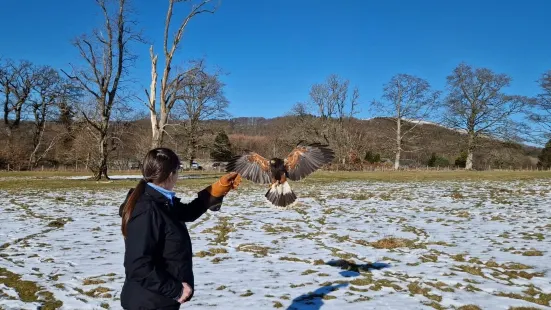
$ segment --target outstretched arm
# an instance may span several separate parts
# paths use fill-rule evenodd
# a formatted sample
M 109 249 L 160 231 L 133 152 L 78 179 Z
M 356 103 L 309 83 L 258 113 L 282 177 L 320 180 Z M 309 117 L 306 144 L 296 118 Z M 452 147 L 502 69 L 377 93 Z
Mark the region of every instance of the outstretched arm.
M 241 181 L 241 177 L 236 173 L 230 173 L 223 176 L 216 182 L 199 192 L 196 198 L 191 202 L 186 204 L 180 202 L 180 199 L 176 198 L 174 200 L 174 208 L 176 211 L 177 216 L 180 221 L 189 222 L 193 222 L 206 212 L 208 208 L 213 211 L 218 211 L 223 201 L 224 196 L 232 189 L 234 189 L 238 187 Z

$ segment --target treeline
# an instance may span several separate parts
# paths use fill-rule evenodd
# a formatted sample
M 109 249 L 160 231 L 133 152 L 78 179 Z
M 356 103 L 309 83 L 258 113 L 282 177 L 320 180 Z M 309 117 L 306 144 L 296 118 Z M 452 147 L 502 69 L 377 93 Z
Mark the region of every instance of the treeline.
M 542 74 L 538 82 L 542 93 L 535 97 L 504 93 L 511 82 L 511 76 L 484 68 L 477 68 L 461 63 L 446 77 L 446 90 L 435 90 L 425 79 L 407 74 L 398 74 L 382 86 L 384 96 L 375 100 L 368 99 L 346 80 L 334 74 L 311 86 L 309 97 L 298 103 L 284 116 L 274 119 L 252 118 L 230 118 L 227 112 L 230 102 L 226 97 L 220 71 L 210 70 L 205 59 L 193 59 L 181 68 L 172 63 L 189 21 L 205 12 L 213 13 L 218 9 L 207 0 L 193 3 L 187 16 L 172 35 L 168 32 L 172 18 L 166 18 L 166 37 L 161 46 L 150 48 L 151 82 L 148 90 L 134 92 L 129 85 L 135 55 L 131 47 L 143 41 L 131 16 L 127 0 L 98 1 L 99 11 L 105 15 L 103 26 L 73 40 L 75 52 L 82 57 L 81 65 L 64 70 L 23 60 L 0 58 L 0 99 L 4 114 L 0 138 L 0 168 L 18 170 L 65 166 L 86 167 L 98 178 L 108 177 L 108 169 L 125 169 L 138 165 L 146 151 L 152 147 L 167 146 L 175 149 L 182 158 L 190 162 L 198 159 L 222 161 L 245 150 L 253 150 L 265 156 L 285 156 L 299 141 L 327 143 L 336 151 L 336 158 L 329 169 L 366 170 L 388 165 L 396 170 L 404 166 L 459 167 L 467 169 L 549 167 L 549 141 L 543 150 L 521 144 L 528 142 L 543 144 L 549 139 L 551 131 L 551 71 Z M 375 118 L 364 120 L 357 118 L 359 111 L 370 110 Z M 177 1 L 169 1 L 168 10 L 169 16 L 182 5 Z M 142 111 L 140 101 L 146 102 L 147 111 Z

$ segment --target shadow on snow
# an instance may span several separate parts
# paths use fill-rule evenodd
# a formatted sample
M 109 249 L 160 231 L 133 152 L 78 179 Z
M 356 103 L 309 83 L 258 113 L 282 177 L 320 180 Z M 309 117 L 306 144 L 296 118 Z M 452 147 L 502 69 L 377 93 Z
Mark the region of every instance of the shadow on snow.
M 330 293 L 337 290 L 348 286 L 349 282 L 343 283 L 333 285 L 323 286 L 317 289 L 313 292 L 306 293 L 294 299 L 291 305 L 286 310 L 319 310 L 324 304 L 324 297 Z M 339 259 L 341 260 L 333 260 L 326 262 L 326 264 L 333 267 L 337 267 L 343 270 L 339 274 L 346 278 L 355 277 L 359 276 L 362 272 L 369 272 L 373 270 L 379 270 L 390 267 L 391 265 L 384 263 L 363 264 L 359 265 L 345 260 Z

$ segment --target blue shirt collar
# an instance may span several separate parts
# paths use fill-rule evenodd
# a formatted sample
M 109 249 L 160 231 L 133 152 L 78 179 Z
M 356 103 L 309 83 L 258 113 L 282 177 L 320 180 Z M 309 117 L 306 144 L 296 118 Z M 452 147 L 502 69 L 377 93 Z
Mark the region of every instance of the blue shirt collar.
M 167 190 L 167 189 L 161 187 L 150 182 L 146 184 L 153 188 L 168 198 L 171 204 L 173 203 L 172 201 L 176 194 L 175 192 Z

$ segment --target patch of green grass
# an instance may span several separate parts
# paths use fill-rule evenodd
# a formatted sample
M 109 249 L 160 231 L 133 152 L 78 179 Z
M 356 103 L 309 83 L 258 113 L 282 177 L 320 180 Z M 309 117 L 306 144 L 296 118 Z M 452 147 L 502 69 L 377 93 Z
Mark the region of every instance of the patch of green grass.
M 92 278 L 91 278 L 84 279 L 83 284 L 84 285 L 95 285 L 107 283 L 104 280 Z
M 253 253 L 255 257 L 263 257 L 267 256 L 270 249 L 269 247 L 266 247 L 253 244 L 241 244 L 236 248 L 238 252 L 239 251 Z
M 475 305 L 469 304 L 471 305 L 466 305 L 458 307 L 457 310 L 482 310 L 481 308 L 476 305 Z
M 79 180 L 56 178 L 48 178 L 52 177 L 80 175 L 86 175 L 87 173 L 73 173 L 65 174 L 62 172 L 52 172 L 44 175 L 33 173 L 10 173 L 6 177 L 5 172 L 0 172 L 0 188 L 9 192 L 18 192 L 23 189 L 34 189 L 50 191 L 51 190 L 66 190 L 79 189 L 94 190 L 117 189 L 126 190 L 133 188 L 137 185 L 138 180 L 121 179 L 117 180 L 102 180 L 98 181 L 92 180 Z M 180 180 L 177 186 L 177 190 L 183 188 L 195 190 L 199 190 L 211 184 L 223 174 L 202 173 L 196 178 Z M 140 174 L 138 171 L 130 174 Z M 124 173 L 122 172 L 119 174 L 127 174 L 128 172 Z M 22 178 L 28 176 L 32 178 Z
M 543 256 L 543 252 L 540 251 L 535 249 L 532 249 L 524 252 L 522 252 L 522 256 Z
M 447 308 L 445 308 L 440 304 L 434 301 L 433 301 L 429 303 L 427 302 L 423 303 L 424 305 L 429 306 L 433 308 L 439 310 L 443 310 Z
M 539 297 L 536 298 L 535 296 L 516 294 L 518 293 L 508 293 L 500 292 L 494 295 L 498 296 L 511 298 L 523 300 L 540 305 L 546 306 L 550 306 L 551 297 L 551 293 L 547 294 L 542 292 L 539 292 Z
M 445 292 L 454 292 L 455 290 L 446 284 L 440 281 L 434 282 L 428 282 L 428 281 L 424 283 L 426 284 L 433 287 Z
M 294 232 L 294 231 L 291 227 L 280 225 L 276 225 L 266 224 L 262 227 L 267 233 L 272 234 L 279 234 L 285 232 Z
M 543 241 L 545 238 L 543 234 L 541 233 L 530 233 L 522 232 L 523 238 L 521 239 L 528 240 L 534 240 Z
M 458 189 L 454 189 L 450 195 L 453 199 L 463 199 L 464 197 L 462 193 Z
M 451 255 L 450 257 L 456 261 L 460 262 L 464 262 L 466 261 L 465 256 L 467 254 L 457 254 L 455 255 Z
M 343 236 L 339 236 L 335 234 L 332 234 L 331 237 L 335 238 L 339 243 L 346 242 L 344 241 L 348 241 L 350 240 L 350 236 L 348 235 Z
M 112 298 L 112 295 L 109 293 L 112 291 L 108 288 L 99 286 L 88 291 L 82 291 L 84 290 L 78 288 L 76 289 L 75 290 L 84 295 L 95 298 Z
M 460 271 L 468 273 L 473 275 L 480 276 L 486 278 L 480 267 L 465 265 L 456 265 L 451 269 L 455 271 Z
M 352 285 L 349 289 L 352 291 L 361 292 L 368 292 L 369 290 L 370 289 L 364 288 L 360 288 L 353 286 Z
M 415 234 L 420 237 L 424 237 L 427 238 L 429 237 L 425 230 L 423 229 L 407 225 L 406 224 L 403 228 L 403 231 L 406 232 L 411 232 Z
M 57 219 L 55 220 L 50 222 L 47 226 L 50 227 L 60 228 L 64 227 L 64 226 L 68 221 L 65 219 Z
M 423 263 L 432 262 L 437 262 L 438 258 L 438 256 L 436 255 L 426 254 L 420 257 L 420 258 Z
M 508 279 L 515 279 L 522 278 L 530 280 L 531 279 L 535 277 L 543 277 L 544 273 L 539 272 L 533 273 L 531 273 L 524 271 L 507 270 L 503 271 L 495 270 L 492 274 L 492 276 L 500 278 L 499 277 L 500 275 L 504 275 L 508 277 Z
M 421 287 L 419 282 L 413 282 L 409 284 L 408 285 L 408 289 L 410 293 L 412 296 L 417 294 L 422 295 L 427 298 L 433 301 L 440 302 L 442 301 L 442 297 L 438 295 L 430 294 L 431 290 L 430 288 L 425 288 Z
M 294 257 L 283 256 L 279 258 L 279 260 L 286 261 L 299 262 L 310 263 L 310 261 L 302 259 L 301 259 Z
M 248 290 L 246 292 L 240 295 L 240 297 L 245 297 L 252 296 L 254 293 L 252 291 Z
M 224 254 L 228 253 L 226 249 L 222 248 L 212 248 L 207 251 L 200 251 L 195 254 L 196 257 L 201 257 L 201 258 L 209 256 L 214 256 L 217 254 Z
M 367 200 L 371 198 L 373 198 L 376 196 L 372 193 L 358 193 L 356 194 L 352 194 L 350 197 L 351 200 L 361 201 L 362 200 Z
M 476 287 L 471 284 L 468 284 L 465 288 L 466 291 L 471 292 L 477 292 L 482 290 Z
M 465 282 L 475 284 L 481 284 L 481 282 L 479 282 L 473 279 L 466 278 L 462 280 Z
M 403 288 L 389 280 L 385 279 L 379 279 L 375 281 L 374 281 L 373 285 L 368 288 L 371 290 L 376 291 L 380 291 L 383 287 L 387 287 L 392 288 L 397 291 L 401 291 L 404 289 Z
M 234 232 L 235 230 L 229 221 L 230 217 L 218 217 L 218 223 L 214 227 L 203 230 L 202 233 L 211 233 L 215 235 L 215 237 L 211 243 L 216 244 L 226 245 L 229 238 L 229 233 Z
M 495 181 L 510 181 L 544 179 L 551 178 L 551 171 L 467 171 L 463 170 L 449 171 L 381 171 L 371 172 L 355 171 L 351 172 L 345 171 L 320 171 L 315 172 L 308 178 L 304 180 L 305 185 L 314 184 L 324 184 L 328 181 L 357 181 L 362 180 L 389 182 L 408 182 L 415 181 L 420 182 L 443 181 L 447 180 L 477 182 L 482 180 Z M 23 188 L 54 189 L 72 189 L 76 188 L 93 189 L 101 189 L 114 188 L 127 189 L 136 186 L 137 180 L 120 180 L 104 181 L 53 179 L 47 179 L 48 177 L 61 176 L 69 176 L 92 175 L 88 172 L 49 171 L 45 172 L 0 172 L 0 188 L 7 190 L 19 190 Z M 223 174 L 221 173 L 197 172 L 189 173 L 184 173 L 197 175 L 202 178 L 181 180 L 179 186 L 191 187 L 195 189 L 209 185 Z M 139 171 L 110 171 L 109 174 L 139 174 Z M 23 179 L 23 177 L 34 177 L 31 179 Z
M 274 301 L 273 303 L 273 307 L 276 308 L 282 308 L 283 306 L 283 304 L 282 303 L 278 301 Z
M 22 280 L 20 275 L 11 272 L 4 268 L 0 268 L 0 283 L 16 291 L 21 301 L 28 303 L 33 302 L 40 302 L 42 305 L 44 310 L 51 310 L 60 308 L 63 304 L 61 301 L 55 299 L 52 293 L 44 290 L 34 282 L 26 280 Z
M 371 243 L 371 244 L 374 248 L 381 249 L 387 249 L 406 248 L 410 248 L 414 249 L 419 248 L 425 248 L 427 247 L 422 244 L 417 244 L 414 240 L 402 238 L 392 237 L 387 237 Z
M 371 298 L 366 296 L 362 296 L 352 301 L 353 303 L 362 302 L 370 301 L 371 299 Z
M 301 275 L 307 275 L 312 274 L 317 272 L 317 271 L 310 269 L 307 270 L 301 273 Z
M 227 260 L 225 259 L 229 259 L 229 257 L 217 257 L 213 258 L 210 262 L 214 264 L 218 264 L 222 261 Z
M 443 241 L 438 241 L 434 242 L 428 242 L 427 245 L 436 245 L 449 247 L 453 247 L 457 246 L 455 244 L 451 244 Z

